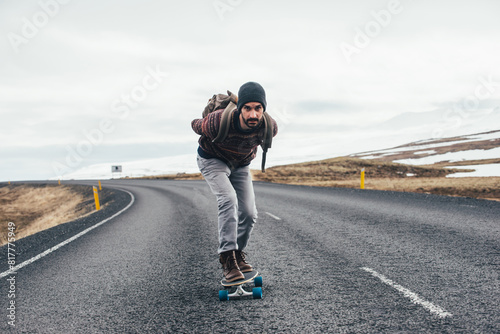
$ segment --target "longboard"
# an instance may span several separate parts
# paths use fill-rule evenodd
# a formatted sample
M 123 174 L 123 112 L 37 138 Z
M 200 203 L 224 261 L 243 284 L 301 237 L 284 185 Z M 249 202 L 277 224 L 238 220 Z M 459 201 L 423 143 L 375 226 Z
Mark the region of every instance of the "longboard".
M 251 270 L 253 271 L 243 273 L 243 274 L 245 277 L 246 278 L 234 281 L 229 282 L 225 280 L 226 279 L 221 280 L 221 285 L 223 285 L 225 287 L 235 286 L 239 285 L 244 284 L 251 281 L 256 277 L 258 276 L 258 272 L 255 270 Z
M 228 300 L 232 298 L 239 298 L 244 297 L 251 296 L 255 299 L 262 299 L 262 278 L 256 270 L 252 270 L 251 272 L 242 273 L 245 277 L 244 279 L 228 282 L 224 279 L 220 282 L 224 289 L 219 291 L 219 301 Z M 243 289 L 243 285 L 253 283 L 255 287 L 254 287 L 251 292 Z M 235 291 L 231 292 L 235 287 Z

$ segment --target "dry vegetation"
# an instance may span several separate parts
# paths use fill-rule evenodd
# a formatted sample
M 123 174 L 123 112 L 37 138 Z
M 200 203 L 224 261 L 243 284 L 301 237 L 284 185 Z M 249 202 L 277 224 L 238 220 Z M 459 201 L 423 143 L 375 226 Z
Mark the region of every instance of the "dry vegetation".
M 266 173 L 258 171 L 253 171 L 254 180 L 281 183 L 314 186 L 360 188 L 360 171 L 365 167 L 365 189 L 385 190 L 426 193 L 454 196 L 461 196 L 495 200 L 500 200 L 500 177 L 449 178 L 445 176 L 457 172 L 471 171 L 466 169 L 445 169 L 439 166 L 416 166 L 399 164 L 377 160 L 370 160 L 342 157 L 333 159 L 267 168 Z
M 66 222 L 76 219 L 95 210 L 93 203 L 93 193 L 91 187 L 89 191 L 77 191 L 75 187 L 51 185 L 9 185 L 0 188 L 0 221 L 5 227 L 8 222 L 14 222 L 16 225 L 16 240 L 20 239 L 24 237 L 60 224 Z M 0 235 L 0 245 L 6 244 L 6 227 Z
M 319 183 L 324 182 L 354 180 L 359 180 L 360 171 L 365 167 L 365 174 L 367 178 L 375 179 L 400 178 L 407 178 L 411 175 L 416 178 L 429 177 L 441 178 L 458 170 L 440 168 L 431 166 L 418 166 L 406 165 L 376 160 L 372 160 L 343 157 L 335 158 L 317 161 L 272 167 L 267 169 L 265 174 L 254 170 L 254 178 L 258 180 L 283 183 L 308 184 L 312 182 Z

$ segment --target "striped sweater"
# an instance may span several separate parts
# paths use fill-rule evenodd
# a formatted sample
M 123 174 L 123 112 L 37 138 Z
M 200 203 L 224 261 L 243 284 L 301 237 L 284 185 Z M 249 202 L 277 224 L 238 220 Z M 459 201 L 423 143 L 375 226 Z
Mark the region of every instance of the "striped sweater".
M 235 167 L 240 167 L 248 165 L 256 157 L 257 147 L 262 144 L 262 140 L 264 129 L 264 123 L 257 129 L 246 131 L 241 128 L 239 121 L 239 112 L 236 111 L 231 114 L 231 120 L 228 134 L 224 141 L 217 143 L 212 142 L 218 135 L 223 109 L 212 112 L 203 119 L 196 119 L 192 121 L 191 125 L 195 133 L 200 134 L 198 154 L 205 158 L 217 158 Z M 278 129 L 276 121 L 272 120 L 273 128 L 273 137 L 277 134 Z

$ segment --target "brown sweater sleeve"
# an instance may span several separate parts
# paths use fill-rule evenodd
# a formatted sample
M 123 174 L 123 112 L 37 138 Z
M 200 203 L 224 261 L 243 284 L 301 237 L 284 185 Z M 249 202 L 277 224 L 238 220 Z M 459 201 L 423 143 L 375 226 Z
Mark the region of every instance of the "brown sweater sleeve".
M 197 119 L 193 120 L 191 124 L 193 131 L 199 135 L 204 136 L 212 140 L 217 136 L 220 126 L 220 120 L 223 110 L 219 110 L 208 114 L 204 119 Z

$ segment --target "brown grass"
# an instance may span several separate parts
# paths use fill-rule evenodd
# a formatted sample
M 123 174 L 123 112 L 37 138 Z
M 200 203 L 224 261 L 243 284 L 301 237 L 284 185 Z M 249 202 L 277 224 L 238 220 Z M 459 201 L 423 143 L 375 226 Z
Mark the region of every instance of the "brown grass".
M 425 193 L 453 196 L 461 196 L 494 200 L 500 200 L 500 177 L 447 178 L 446 175 L 470 170 L 446 169 L 436 166 L 414 166 L 376 160 L 370 160 L 341 157 L 317 161 L 290 165 L 270 167 L 265 173 L 258 171 L 252 171 L 255 180 L 279 183 L 316 186 L 333 187 L 360 188 L 360 171 L 365 167 L 365 189 L 384 190 Z
M 472 177 L 468 178 L 404 178 L 391 178 L 373 179 L 367 178 L 365 181 L 365 189 L 380 190 L 423 193 L 453 196 L 458 196 L 494 200 L 500 201 L 500 177 Z M 360 180 L 309 181 L 303 182 L 296 182 L 292 181 L 287 184 L 290 184 L 329 187 L 354 188 L 360 188 Z
M 409 178 L 409 174 L 415 175 L 412 178 L 435 177 L 444 177 L 460 170 L 456 169 L 447 169 L 431 166 L 418 166 L 399 164 L 377 160 L 373 160 L 344 157 L 339 157 L 330 159 L 273 167 L 267 169 L 265 173 L 257 171 L 253 171 L 254 179 L 263 181 L 289 183 L 298 183 L 303 184 L 311 182 L 318 183 L 318 181 L 323 182 L 353 180 L 358 180 L 361 171 L 364 167 L 366 177 L 371 179 L 404 178 Z M 461 172 L 469 170 L 462 169 Z
M 75 219 L 89 213 L 96 208 L 91 204 L 94 196 L 91 187 L 88 195 L 75 191 L 71 186 L 33 185 L 8 185 L 0 188 L 0 221 L 3 226 L 0 236 L 0 245 L 6 244 L 7 238 L 6 227 L 8 222 L 14 222 L 16 226 L 16 240 L 35 233 L 49 228 Z

